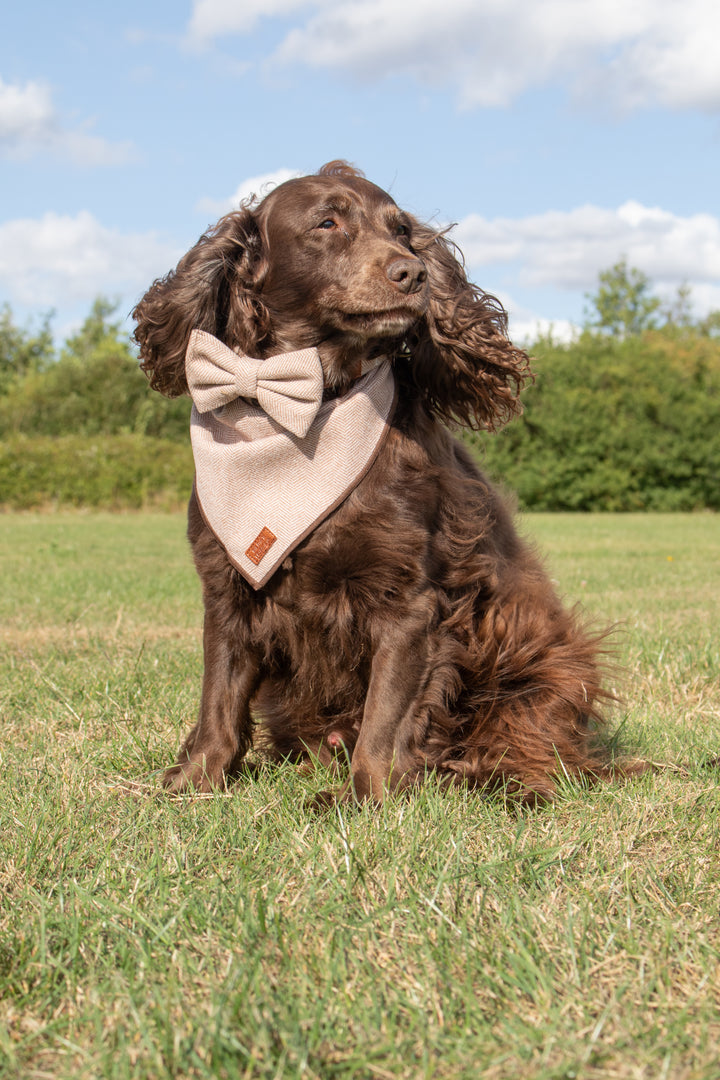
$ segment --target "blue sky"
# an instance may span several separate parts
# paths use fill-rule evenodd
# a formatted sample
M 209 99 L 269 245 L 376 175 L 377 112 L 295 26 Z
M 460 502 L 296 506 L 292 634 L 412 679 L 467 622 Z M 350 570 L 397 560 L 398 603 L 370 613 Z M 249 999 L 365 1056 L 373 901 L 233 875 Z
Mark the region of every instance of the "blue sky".
M 353 0 L 164 0 L 108 6 L 78 0 L 66 5 L 28 0 L 3 12 L 0 53 L 0 303 L 9 302 L 20 322 L 55 308 L 55 330 L 61 336 L 83 318 L 97 293 L 117 299 L 125 315 L 154 278 L 168 271 L 206 227 L 250 189 L 342 157 L 354 163 L 413 214 L 443 224 L 455 222 L 454 237 L 465 252 L 471 278 L 507 304 L 514 336 L 524 337 L 552 323 L 560 336 L 583 319 L 584 293 L 594 290 L 599 272 L 623 256 L 650 276 L 658 293 L 669 300 L 684 281 L 690 284 L 697 315 L 720 307 L 720 7 L 715 0 Z

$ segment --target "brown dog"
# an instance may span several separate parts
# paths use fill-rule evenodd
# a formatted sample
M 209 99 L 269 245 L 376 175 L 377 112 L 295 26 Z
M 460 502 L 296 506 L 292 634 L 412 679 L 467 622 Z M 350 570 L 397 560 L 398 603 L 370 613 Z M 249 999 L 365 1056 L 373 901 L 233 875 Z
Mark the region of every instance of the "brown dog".
M 428 769 L 475 786 L 502 784 L 522 798 L 550 797 L 557 775 L 596 775 L 604 766 L 591 741 L 600 697 L 596 640 L 562 607 L 542 567 L 518 536 L 502 500 L 446 426 L 447 421 L 491 429 L 517 412 L 517 395 L 529 373 L 527 356 L 507 339 L 505 314 L 498 302 L 468 282 L 452 243 L 400 210 L 389 195 L 340 161 L 311 176 L 286 182 L 256 205 L 226 215 L 185 255 L 174 272 L 154 283 L 134 312 L 143 367 L 153 387 L 170 396 L 188 392 L 186 357 L 192 330 L 259 361 L 302 349 L 320 357 L 324 410 L 362 397 L 362 372 L 388 357 L 395 394 L 380 440 L 358 478 L 259 587 L 250 583 L 238 559 L 220 542 L 194 492 L 189 507 L 189 537 L 205 597 L 204 674 L 200 715 L 163 782 L 172 791 L 216 788 L 238 770 L 260 724 L 264 742 L 278 758 L 348 756 L 352 768 L 344 796 L 380 800 L 386 792 L 420 782 Z M 306 445 L 241 397 L 240 412 L 301 452 Z M 271 527 L 244 553 L 254 560 L 276 539 Z M 338 469 L 353 457 L 346 438 Z

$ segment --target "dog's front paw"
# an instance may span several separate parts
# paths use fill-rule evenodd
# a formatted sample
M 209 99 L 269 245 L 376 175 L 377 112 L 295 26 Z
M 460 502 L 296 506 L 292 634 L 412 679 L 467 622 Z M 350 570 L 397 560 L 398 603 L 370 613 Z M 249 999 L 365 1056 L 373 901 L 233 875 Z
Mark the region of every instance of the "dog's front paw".
M 335 792 L 329 790 L 325 790 L 317 793 L 306 801 L 305 806 L 310 812 L 319 813 L 324 813 L 333 808 L 336 804 L 337 800 Z
M 199 761 L 187 759 L 165 770 L 162 782 L 163 787 L 170 795 L 178 795 L 190 792 L 207 793 L 224 787 L 225 777 L 222 770 L 211 771 L 205 760 Z
M 309 810 L 317 812 L 325 812 L 335 806 L 350 806 L 359 807 L 366 803 L 379 804 L 379 800 L 373 797 L 370 791 L 364 788 L 359 790 L 353 780 L 349 780 L 343 786 L 336 790 L 328 790 L 320 791 L 308 801 L 307 806 Z

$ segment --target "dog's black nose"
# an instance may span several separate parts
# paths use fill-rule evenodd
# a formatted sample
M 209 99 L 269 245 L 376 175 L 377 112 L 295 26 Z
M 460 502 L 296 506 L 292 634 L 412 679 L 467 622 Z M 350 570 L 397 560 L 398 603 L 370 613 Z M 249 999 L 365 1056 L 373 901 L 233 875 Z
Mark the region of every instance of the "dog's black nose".
M 427 279 L 427 272 L 423 264 L 419 259 L 401 258 L 394 261 L 388 265 L 386 272 L 389 279 L 401 292 L 408 295 L 418 292 Z

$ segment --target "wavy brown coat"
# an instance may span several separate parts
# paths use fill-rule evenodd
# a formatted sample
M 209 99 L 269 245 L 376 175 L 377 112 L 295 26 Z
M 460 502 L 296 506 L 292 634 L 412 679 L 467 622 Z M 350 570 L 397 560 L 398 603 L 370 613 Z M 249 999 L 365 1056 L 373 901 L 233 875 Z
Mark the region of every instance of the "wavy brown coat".
M 403 213 L 389 196 L 343 162 L 333 162 L 314 176 L 287 181 L 259 202 L 227 215 L 202 237 L 165 279 L 156 281 L 134 311 L 143 367 L 153 387 L 170 396 L 187 392 L 183 362 L 190 331 L 199 327 L 247 354 L 262 357 L 315 345 L 321 354 L 327 394 L 343 394 L 364 356 L 391 355 L 400 398 L 389 435 L 372 469 L 337 510 L 308 537 L 262 589 L 255 591 L 235 570 L 191 498 L 188 533 L 205 600 L 204 674 L 199 718 L 163 781 L 169 790 L 210 789 L 238 772 L 255 736 L 277 758 L 350 759 L 351 774 L 339 797 L 380 799 L 390 790 L 417 784 L 432 769 L 450 780 L 482 787 L 500 785 L 522 798 L 551 797 L 559 775 L 598 775 L 605 766 L 592 738 L 599 716 L 598 643 L 561 604 L 541 564 L 516 531 L 505 503 L 447 428 L 454 423 L 493 429 L 518 411 L 518 394 L 530 374 L 527 355 L 508 340 L 505 313 L 497 301 L 468 282 L 455 247 L 439 232 Z

